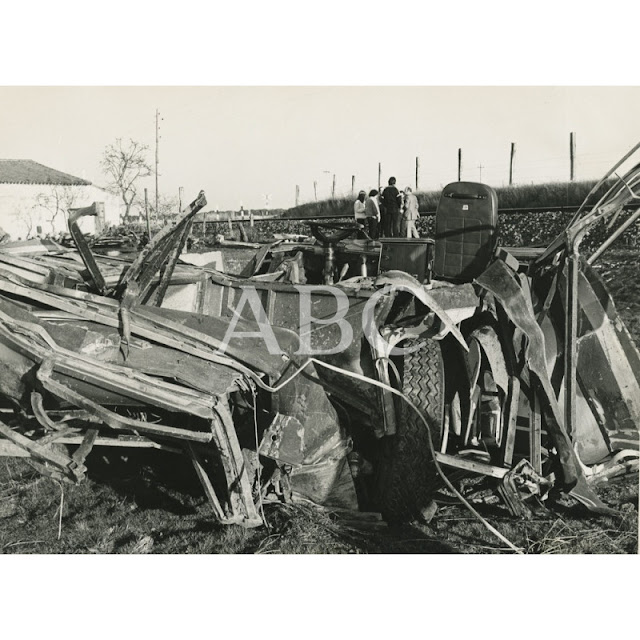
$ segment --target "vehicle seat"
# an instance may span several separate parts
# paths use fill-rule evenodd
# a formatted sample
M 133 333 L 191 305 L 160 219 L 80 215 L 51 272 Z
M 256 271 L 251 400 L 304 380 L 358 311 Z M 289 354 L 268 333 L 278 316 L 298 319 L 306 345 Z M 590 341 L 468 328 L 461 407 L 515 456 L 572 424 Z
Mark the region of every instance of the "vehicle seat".
M 498 229 L 498 208 L 497 195 L 494 189 L 481 183 L 463 182 L 455 182 L 446 186 L 441 195 L 436 212 L 433 277 L 458 283 L 470 282 L 487 268 L 494 254 L 497 245 Z

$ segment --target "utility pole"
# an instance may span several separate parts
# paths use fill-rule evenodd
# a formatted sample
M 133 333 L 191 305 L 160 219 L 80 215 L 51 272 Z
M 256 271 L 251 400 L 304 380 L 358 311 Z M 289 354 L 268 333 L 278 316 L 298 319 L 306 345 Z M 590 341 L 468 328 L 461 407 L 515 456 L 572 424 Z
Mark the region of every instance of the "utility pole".
M 296 185 L 295 196 L 295 206 L 297 207 L 299 204 L 299 195 L 300 189 L 299 185 Z
M 416 157 L 415 179 L 415 188 L 417 192 L 419 188 L 419 157 Z
M 482 182 L 482 170 L 484 167 L 481 163 L 478 165 L 479 171 L 479 182 Z
M 318 198 L 317 197 L 317 181 L 314 181 L 313 185 L 314 187 L 314 198 L 317 203 Z
M 352 197 L 353 197 L 355 189 L 355 175 L 352 175 L 352 180 L 351 193 Z
M 155 157 L 155 205 L 156 217 L 158 216 L 159 204 L 158 175 L 159 157 L 159 124 L 160 116 L 159 111 L 160 110 L 156 109 L 156 134 Z
M 179 195 L 178 193 L 179 201 L 179 207 L 178 212 L 181 213 L 183 205 L 181 204 L 183 203 L 184 189 L 183 187 L 179 187 Z
M 575 175 L 575 156 L 576 140 L 576 136 L 575 132 L 571 132 L 570 135 L 570 181 L 573 182 Z
M 333 174 L 332 191 L 332 199 L 335 199 L 335 194 L 336 180 L 336 176 L 337 175 Z
M 378 166 L 378 191 L 380 191 L 381 187 L 381 164 L 379 161 Z
M 462 181 L 461 180 L 462 162 L 462 150 L 460 147 L 458 150 L 458 182 Z
M 513 171 L 515 151 L 515 144 L 513 141 L 511 144 L 510 158 L 509 171 L 509 186 L 513 186 Z

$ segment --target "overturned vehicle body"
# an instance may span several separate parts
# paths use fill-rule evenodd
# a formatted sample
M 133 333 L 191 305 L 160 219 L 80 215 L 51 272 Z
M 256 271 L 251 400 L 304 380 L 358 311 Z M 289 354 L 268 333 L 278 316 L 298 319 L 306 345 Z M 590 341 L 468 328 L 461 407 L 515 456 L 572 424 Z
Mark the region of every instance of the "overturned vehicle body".
M 483 184 L 458 182 L 445 187 L 436 216 L 436 238 L 412 240 L 352 238 L 362 230 L 355 224 L 311 224 L 315 241 L 264 246 L 239 277 L 179 261 L 196 214 L 205 204 L 203 193 L 189 206 L 178 224 L 159 232 L 134 260 L 93 255 L 77 226 L 77 216 L 96 213 L 95 207 L 70 213 L 70 229 L 77 249 L 30 254 L 0 253 L 0 394 L 15 412 L 0 423 L 0 454 L 26 457 L 42 472 L 58 479 L 82 480 L 88 453 L 96 446 L 161 448 L 190 457 L 218 521 L 256 527 L 264 522 L 263 500 L 307 500 L 330 508 L 379 512 L 389 522 L 413 519 L 430 512 L 435 491 L 444 488 L 464 501 L 456 482 L 468 476 L 482 478 L 515 516 L 525 515 L 529 498 L 542 501 L 555 492 L 569 494 L 595 512 L 610 513 L 593 490 L 594 485 L 638 468 L 638 425 L 640 421 L 640 357 L 601 280 L 590 265 L 640 213 L 621 218 L 620 212 L 639 196 L 640 164 L 605 189 L 595 204 L 583 205 L 560 238 L 545 249 L 508 249 L 499 246 L 495 191 Z M 587 261 L 580 254 L 580 242 L 594 224 L 608 222 L 611 236 Z

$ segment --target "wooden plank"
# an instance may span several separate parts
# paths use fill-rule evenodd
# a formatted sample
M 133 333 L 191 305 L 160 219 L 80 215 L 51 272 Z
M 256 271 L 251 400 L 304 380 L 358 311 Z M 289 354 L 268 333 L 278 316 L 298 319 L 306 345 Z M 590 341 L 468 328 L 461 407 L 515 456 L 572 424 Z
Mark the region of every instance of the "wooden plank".
M 468 459 L 457 456 L 436 452 L 436 459 L 440 464 L 492 477 L 501 479 L 507 474 L 508 470 L 502 468 Z
M 28 458 L 31 457 L 28 451 L 12 442 L 0 438 L 0 457 L 24 457 Z
M 225 403 L 220 402 L 216 405 L 212 428 L 214 441 L 219 453 L 227 481 L 230 497 L 230 504 L 234 520 L 243 526 L 250 527 L 262 525 L 262 520 L 254 504 L 251 487 L 242 451 L 238 441 L 232 416 Z
M 210 502 L 217 520 L 226 523 L 227 519 L 208 474 L 205 469 L 201 458 L 194 447 L 188 443 L 187 449 L 197 475 Z
M 507 414 L 505 425 L 506 429 L 505 437 L 504 464 L 510 467 L 512 466 L 516 432 L 516 423 L 519 404 L 520 386 L 520 380 L 515 376 L 510 376 L 509 387 L 509 392 L 506 406 Z
M 81 444 L 71 457 L 76 464 L 83 464 L 86 458 L 93 448 L 100 430 L 96 428 L 89 428 L 86 432 Z
M 27 437 L 15 431 L 0 420 L 0 435 L 22 448 L 38 459 L 48 462 L 52 464 L 71 477 L 77 477 L 77 474 L 68 466 L 71 462 L 71 458 L 49 447 L 41 445 Z
M 94 446 L 99 447 L 140 448 L 150 448 L 168 451 L 174 453 L 182 454 L 183 450 L 180 448 L 153 441 L 149 439 L 139 436 L 128 436 L 102 437 L 98 436 L 95 441 Z M 80 435 L 70 435 L 55 438 L 55 442 L 60 444 L 77 445 L 82 444 L 84 437 Z
M 531 389 L 529 400 L 530 405 L 529 410 L 529 431 L 530 453 L 530 462 L 535 471 L 540 474 L 542 473 L 541 450 L 541 421 L 540 402 L 535 390 Z

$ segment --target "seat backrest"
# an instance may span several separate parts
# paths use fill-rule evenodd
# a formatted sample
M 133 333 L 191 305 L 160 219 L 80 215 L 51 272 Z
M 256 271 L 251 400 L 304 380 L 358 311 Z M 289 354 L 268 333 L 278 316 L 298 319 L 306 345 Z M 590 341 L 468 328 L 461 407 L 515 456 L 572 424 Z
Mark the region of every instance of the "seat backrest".
M 455 282 L 469 282 L 484 271 L 491 260 L 497 246 L 498 218 L 498 208 L 497 195 L 494 189 L 481 183 L 457 182 L 446 186 L 441 195 L 436 213 L 434 259 L 433 271 L 434 277 Z

